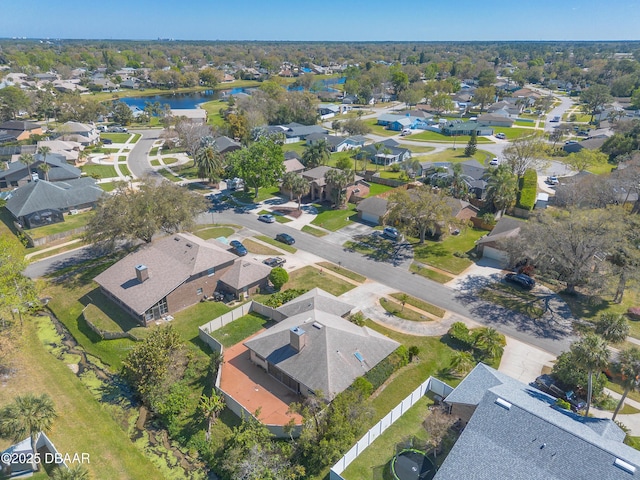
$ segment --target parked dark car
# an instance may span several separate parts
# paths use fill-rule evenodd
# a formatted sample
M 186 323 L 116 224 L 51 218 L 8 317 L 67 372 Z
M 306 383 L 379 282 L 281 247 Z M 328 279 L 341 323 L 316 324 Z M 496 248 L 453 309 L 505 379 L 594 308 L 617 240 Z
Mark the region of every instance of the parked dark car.
M 577 397 L 573 390 L 566 390 L 560 385 L 548 374 L 538 376 L 533 383 L 534 387 L 556 398 L 562 399 L 566 401 L 571 405 L 571 409 L 575 412 L 583 410 L 586 406 L 586 402 L 583 400 Z
M 110 139 L 106 138 L 102 138 L 101 141 L 104 145 L 110 145 L 114 142 Z
M 528 290 L 532 289 L 535 285 L 535 280 L 527 275 L 522 273 L 509 273 L 505 275 L 505 281 L 515 284 L 519 286 L 524 289 Z
M 274 268 L 283 266 L 286 262 L 286 260 L 280 257 L 270 257 L 264 260 L 263 259 L 263 263 L 268 266 Z
M 279 241 L 288 245 L 292 245 L 295 243 L 295 239 L 291 236 L 285 233 L 280 233 L 276 235 L 275 240 Z
M 248 252 L 246 248 L 240 241 L 236 240 L 232 240 L 229 244 L 232 248 L 235 254 L 239 256 L 243 256 L 247 255 Z

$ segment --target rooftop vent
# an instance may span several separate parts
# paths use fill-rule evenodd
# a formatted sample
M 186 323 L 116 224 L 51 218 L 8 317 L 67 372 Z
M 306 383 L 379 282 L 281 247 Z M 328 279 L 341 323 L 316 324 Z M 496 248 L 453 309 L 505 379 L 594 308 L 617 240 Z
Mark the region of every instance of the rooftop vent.
M 362 364 L 364 361 L 364 359 L 361 353 L 357 352 L 355 352 L 354 355 Z
M 495 401 L 496 404 L 509 411 L 512 406 L 512 404 L 501 398 L 497 398 Z
M 316 329 L 320 329 L 319 330 L 323 328 L 323 325 L 317 322 L 314 322 L 313 325 Z
M 188 243 L 185 245 L 189 248 L 192 248 L 192 244 Z
M 635 473 L 637 468 L 633 465 L 621 459 L 617 458 L 616 458 L 614 462 L 614 465 L 623 470 L 629 473 L 633 474 Z

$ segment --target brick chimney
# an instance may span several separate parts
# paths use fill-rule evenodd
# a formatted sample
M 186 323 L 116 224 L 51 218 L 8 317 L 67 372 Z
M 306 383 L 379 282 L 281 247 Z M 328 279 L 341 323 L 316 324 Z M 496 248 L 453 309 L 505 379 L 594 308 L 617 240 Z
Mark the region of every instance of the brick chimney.
M 149 271 L 147 266 L 140 264 L 142 265 L 139 265 L 135 266 L 136 276 L 137 279 L 141 284 L 149 278 Z
M 304 347 L 306 343 L 306 333 L 302 328 L 298 327 L 292 327 L 290 330 L 290 345 L 299 353 Z

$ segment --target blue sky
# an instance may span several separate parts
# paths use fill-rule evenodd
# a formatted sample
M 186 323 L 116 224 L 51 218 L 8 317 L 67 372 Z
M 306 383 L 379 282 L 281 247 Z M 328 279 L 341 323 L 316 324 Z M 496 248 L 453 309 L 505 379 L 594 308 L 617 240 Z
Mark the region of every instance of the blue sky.
M 0 37 L 118 39 L 238 40 L 378 41 L 569 40 L 640 40 L 640 0 L 519 0 L 417 0 L 413 1 L 367 0 L 314 1 L 304 0 L 127 0 L 30 0 L 26 2 L 3 2 L 0 18 Z

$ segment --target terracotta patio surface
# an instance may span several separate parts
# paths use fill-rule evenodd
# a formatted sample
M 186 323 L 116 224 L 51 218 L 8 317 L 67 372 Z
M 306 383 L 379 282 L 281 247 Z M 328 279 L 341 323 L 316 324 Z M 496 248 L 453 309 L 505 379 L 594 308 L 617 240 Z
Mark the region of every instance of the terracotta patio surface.
M 288 414 L 289 403 L 300 401 L 300 397 L 269 375 L 260 367 L 251 362 L 249 349 L 240 343 L 224 350 L 224 360 L 222 367 L 220 387 L 251 413 L 260 408 L 259 420 L 268 425 L 285 425 L 294 417 L 296 424 L 302 424 L 302 417 L 296 414 Z M 261 334 L 264 329 L 251 337 Z

